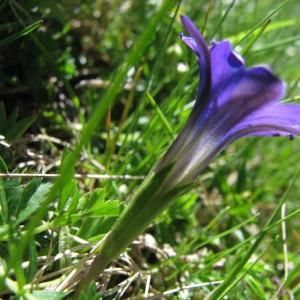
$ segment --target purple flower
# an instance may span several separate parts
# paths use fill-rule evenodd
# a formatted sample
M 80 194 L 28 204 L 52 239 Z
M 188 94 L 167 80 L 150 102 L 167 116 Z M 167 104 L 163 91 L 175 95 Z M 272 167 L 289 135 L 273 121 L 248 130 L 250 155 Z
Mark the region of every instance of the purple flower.
M 156 170 L 170 163 L 174 163 L 173 169 L 169 175 L 166 184 L 170 188 L 193 181 L 214 158 L 228 145 L 238 139 L 248 136 L 290 136 L 291 141 L 296 135 L 300 135 L 300 105 L 290 103 L 286 104 L 279 103 L 285 92 L 283 82 L 273 74 L 272 70 L 265 66 L 257 66 L 247 69 L 242 58 L 232 50 L 232 46 L 229 41 L 213 42 L 209 50 L 205 41 L 191 20 L 185 16 L 181 16 L 181 20 L 191 37 L 187 37 L 182 34 L 180 38 L 197 54 L 200 70 L 200 82 L 196 101 L 193 109 L 186 124 L 172 145 L 158 165 Z

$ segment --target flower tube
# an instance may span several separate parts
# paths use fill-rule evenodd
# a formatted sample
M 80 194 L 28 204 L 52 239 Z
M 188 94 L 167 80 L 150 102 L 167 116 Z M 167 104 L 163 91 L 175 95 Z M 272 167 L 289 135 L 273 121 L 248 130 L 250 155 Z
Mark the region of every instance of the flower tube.
M 191 20 L 181 15 L 181 20 L 191 37 L 179 36 L 196 54 L 198 58 L 200 73 L 200 83 L 195 104 L 186 124 L 172 145 L 158 165 L 156 170 L 172 162 L 174 166 L 169 176 L 169 181 L 165 183 L 168 189 L 178 185 L 193 181 L 224 148 L 236 140 L 248 136 L 282 136 L 289 135 L 291 139 L 300 134 L 300 105 L 290 103 L 286 104 L 278 103 L 284 94 L 285 89 L 282 81 L 274 75 L 271 69 L 265 66 L 258 66 L 246 69 L 243 59 L 233 51 L 229 41 L 212 42 L 212 48 L 208 48 L 203 38 Z

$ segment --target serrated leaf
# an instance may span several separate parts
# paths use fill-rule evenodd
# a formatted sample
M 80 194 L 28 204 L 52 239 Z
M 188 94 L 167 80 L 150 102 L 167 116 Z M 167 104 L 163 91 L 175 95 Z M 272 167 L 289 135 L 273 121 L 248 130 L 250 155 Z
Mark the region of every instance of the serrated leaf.
M 36 191 L 29 200 L 26 207 L 22 210 L 17 218 L 15 225 L 18 225 L 24 221 L 30 216 L 37 210 L 39 209 L 39 208 L 46 199 L 49 191 L 52 185 L 51 183 L 45 183 L 40 185 Z
M 105 190 L 103 189 L 96 189 L 94 190 L 89 192 L 79 199 L 77 210 L 80 214 L 83 214 L 90 211 L 93 205 L 98 201 L 100 202 L 103 201 L 103 200 L 105 196 Z
M 71 201 L 70 208 L 72 204 L 72 209 L 60 213 L 52 222 L 52 226 L 62 226 L 71 224 L 82 218 L 110 217 L 118 216 L 121 210 L 119 201 L 115 200 L 105 200 L 105 189 L 97 189 L 86 194 L 78 200 L 77 199 L 78 193 L 74 194 L 72 199 L 73 203 Z M 75 207 L 75 203 L 79 204 Z
M 79 214 L 69 214 L 68 212 L 64 212 L 59 215 L 60 216 L 55 217 L 53 221 L 51 223 L 52 226 L 62 226 L 69 225 L 75 222 L 80 218 Z
M 93 206 L 89 212 L 84 212 L 82 215 L 80 212 L 80 216 L 83 217 L 96 217 L 105 216 L 109 217 L 118 216 L 120 213 L 120 208 L 119 201 L 117 200 L 107 200 L 107 201 L 96 203 Z
M 119 201 L 115 200 L 110 200 L 104 201 L 105 196 L 105 192 L 106 193 L 104 189 L 97 189 L 93 191 L 88 193 L 79 200 L 78 207 L 78 212 L 81 217 L 88 217 L 111 216 L 118 216 L 120 212 L 120 210 Z

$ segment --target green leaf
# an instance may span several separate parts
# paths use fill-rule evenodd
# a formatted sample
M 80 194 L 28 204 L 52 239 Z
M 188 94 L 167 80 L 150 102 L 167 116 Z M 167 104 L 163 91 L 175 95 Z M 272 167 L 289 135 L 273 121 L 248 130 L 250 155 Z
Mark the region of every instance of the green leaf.
M 83 221 L 81 226 L 80 227 L 78 233 L 75 235 L 86 240 L 90 242 L 94 242 L 99 241 L 111 230 L 116 220 L 116 217 L 112 217 L 110 218 L 89 218 Z
M 69 207 L 73 208 L 60 213 L 52 222 L 52 226 L 62 226 L 71 224 L 82 218 L 110 217 L 118 216 L 121 210 L 119 201 L 115 200 L 106 200 L 104 199 L 106 192 L 104 189 L 97 189 L 86 194 L 81 198 L 77 202 L 78 192 L 74 195 Z M 75 203 L 78 203 L 75 208 Z
M 104 200 L 105 194 L 105 190 L 103 189 L 97 189 L 90 192 L 89 192 L 79 199 L 77 210 L 80 214 L 83 214 L 90 211 L 95 202 L 100 201 L 98 202 L 102 202 Z
M 70 180 L 70 178 L 74 176 L 75 172 L 73 168 L 71 168 L 67 177 L 64 177 L 61 186 L 62 187 L 60 193 L 59 201 L 58 202 L 57 211 L 60 212 L 63 210 L 68 210 L 68 206 L 71 205 L 72 207 L 77 206 L 78 198 L 78 191 L 77 184 L 74 180 Z M 65 147 L 63 153 L 63 155 L 61 159 L 61 168 L 62 170 L 65 166 L 65 162 L 67 158 L 69 155 L 69 151 L 67 147 Z M 75 195 L 75 198 L 73 198 L 73 195 Z M 77 199 L 76 197 L 77 194 Z
M 6 194 L 4 183 L 4 180 L 2 179 L 0 179 L 0 208 L 1 206 L 0 215 L 0 225 L 3 225 L 8 223 L 8 206 Z
M 101 294 L 102 293 L 97 293 L 96 287 L 94 282 L 90 282 L 90 283 L 87 289 L 86 293 L 81 293 L 79 299 L 80 300 L 95 300 L 102 299 Z
M 3 159 L 0 157 L 0 172 L 3 173 L 7 173 L 8 171 L 7 167 Z M 1 102 L 0 105 L 1 107 Z
M 24 221 L 29 217 L 36 211 L 38 210 L 46 199 L 49 191 L 52 185 L 51 183 L 45 183 L 40 185 L 36 191 L 29 200 L 26 207 L 22 210 L 17 218 L 16 223 L 16 225 L 18 225 Z
M 53 226 L 62 226 L 71 224 L 78 220 L 80 216 L 77 212 L 78 201 L 79 197 L 79 191 L 77 185 L 77 183 L 74 183 L 74 190 L 71 191 L 72 195 L 70 194 L 67 200 L 69 200 L 63 208 L 59 211 L 59 215 L 52 221 Z
M 146 94 L 150 103 L 154 109 L 157 115 L 163 124 L 169 134 L 174 141 L 175 137 L 173 130 L 171 126 L 162 112 L 156 102 L 152 97 L 148 90 L 147 92 L 146 90 Z
M 69 214 L 68 212 L 64 212 L 59 215 L 60 216 L 55 217 L 53 221 L 51 223 L 51 227 L 54 226 L 62 226 L 69 225 L 75 222 L 80 218 L 79 214 Z
M 23 193 L 23 188 L 21 184 L 21 180 L 18 178 L 10 178 L 12 179 L 8 179 L 4 180 L 4 184 L 6 193 L 8 207 L 9 217 L 18 215 L 17 214 L 17 208 Z
M 288 0 L 286 0 L 282 3 L 275 9 L 269 14 L 260 22 L 250 30 L 250 32 L 241 39 L 235 44 L 234 43 L 234 48 L 250 35 L 260 27 L 267 22 L 268 22 L 269 19 L 271 19 L 271 17 L 281 9 L 282 9 L 282 7 L 288 3 Z
M 74 186 L 74 190 L 72 196 L 70 200 L 67 204 L 67 211 L 70 213 L 72 213 L 76 211 L 77 209 L 79 198 L 79 191 L 78 186 L 76 181 L 76 185 Z
M 13 111 L 10 114 L 8 118 L 8 127 L 9 127 L 13 126 L 16 122 L 19 114 L 19 108 L 17 107 L 15 107 Z
M 63 168 L 64 164 L 64 163 L 66 159 L 70 153 L 68 148 L 65 146 L 63 150 L 63 154 L 61 160 L 61 165 Z
M 32 239 L 29 244 L 29 266 L 26 273 L 26 279 L 29 284 L 35 277 L 38 267 L 38 255 L 35 242 L 34 239 Z
M 119 201 L 115 200 L 109 200 L 105 201 L 104 199 L 106 192 L 104 189 L 97 189 L 93 191 L 88 193 L 82 197 L 79 201 L 77 210 L 79 215 L 81 216 L 88 217 L 111 216 L 118 216 L 120 212 L 120 210 Z
M 77 181 L 76 183 L 73 179 L 72 181 L 67 182 L 64 186 L 60 194 L 60 196 L 57 209 L 59 212 L 63 210 L 67 210 L 67 206 L 69 202 L 70 204 L 72 201 L 73 196 L 77 187 Z
M 40 20 L 41 21 L 38 21 L 25 28 L 18 32 L 8 37 L 1 40 L 0 43 L 0 47 L 5 45 L 25 35 L 26 35 L 34 30 L 40 26 L 44 22 Z
M 80 213 L 80 216 L 89 217 L 110 216 L 108 217 L 117 216 L 120 214 L 120 208 L 119 201 L 117 200 L 108 200 L 106 201 L 100 202 L 100 201 L 94 204 L 92 208 L 88 212 L 86 211 L 82 213 Z
M 12 178 L 8 179 L 0 178 L 0 203 L 1 207 L 0 214 L 0 225 L 7 224 L 10 216 L 14 215 L 15 211 L 15 207 L 16 207 L 19 200 L 22 192 L 22 188 L 20 185 L 20 180 L 17 178 Z M 5 173 L 7 173 L 7 168 L 4 162 L 0 156 L 0 172 Z
M 5 137 L 9 140 L 15 140 L 21 137 L 26 131 L 35 121 L 37 118 L 37 116 L 31 116 L 20 120 L 14 124 L 13 125 L 13 126 L 8 129 L 6 135 L 5 133 Z
M 0 225 L 0 240 L 4 239 L 2 238 L 8 235 L 8 232 L 9 228 L 7 224 L 3 225 Z
M 31 180 L 29 184 L 26 185 L 22 192 L 22 196 L 17 198 L 18 202 L 17 203 L 16 212 L 15 210 L 15 215 L 19 215 L 20 212 L 26 207 L 28 202 L 37 190 L 40 185 L 41 185 L 42 181 L 42 179 L 38 178 L 34 178 L 36 179 Z
M 247 283 L 248 283 L 250 287 L 258 298 L 259 299 L 266 299 L 266 294 L 263 289 L 261 280 L 259 281 L 251 276 L 248 276 L 247 279 Z

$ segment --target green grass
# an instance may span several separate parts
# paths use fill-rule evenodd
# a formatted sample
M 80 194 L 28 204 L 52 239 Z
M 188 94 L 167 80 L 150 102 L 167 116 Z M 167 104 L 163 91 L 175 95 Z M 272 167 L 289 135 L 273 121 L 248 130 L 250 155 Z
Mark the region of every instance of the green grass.
M 1 1 L 0 9 L 1 17 L 0 38 L 2 65 L 1 69 L 0 116 L 0 165 L 1 173 L 34 174 L 63 174 L 58 178 L 31 178 L 26 175 L 0 179 L 0 296 L 6 299 L 60 299 L 74 296 L 61 288 L 61 283 L 76 264 L 85 270 L 89 251 L 110 229 L 121 211 L 142 182 L 134 176 L 146 176 L 156 161 L 169 146 L 187 119 L 197 92 L 198 70 L 196 58 L 177 36 L 184 31 L 178 14 L 188 15 L 202 31 L 207 40 L 229 39 L 243 55 L 248 66 L 267 63 L 286 83 L 286 100 L 295 101 L 299 98 L 299 4 L 295 1 L 213 1 L 206 21 L 209 1 L 162 1 L 161 6 L 155 1 L 44 1 Z M 200 177 L 199 185 L 168 208 L 133 245 L 102 274 L 96 286 L 92 284 L 82 299 L 223 299 L 226 295 L 230 299 L 287 299 L 300 297 L 299 280 L 300 225 L 299 220 L 299 139 L 257 137 L 239 140 L 223 152 Z M 104 178 L 87 178 L 87 174 L 105 175 Z M 271 23 L 261 29 L 271 17 Z

